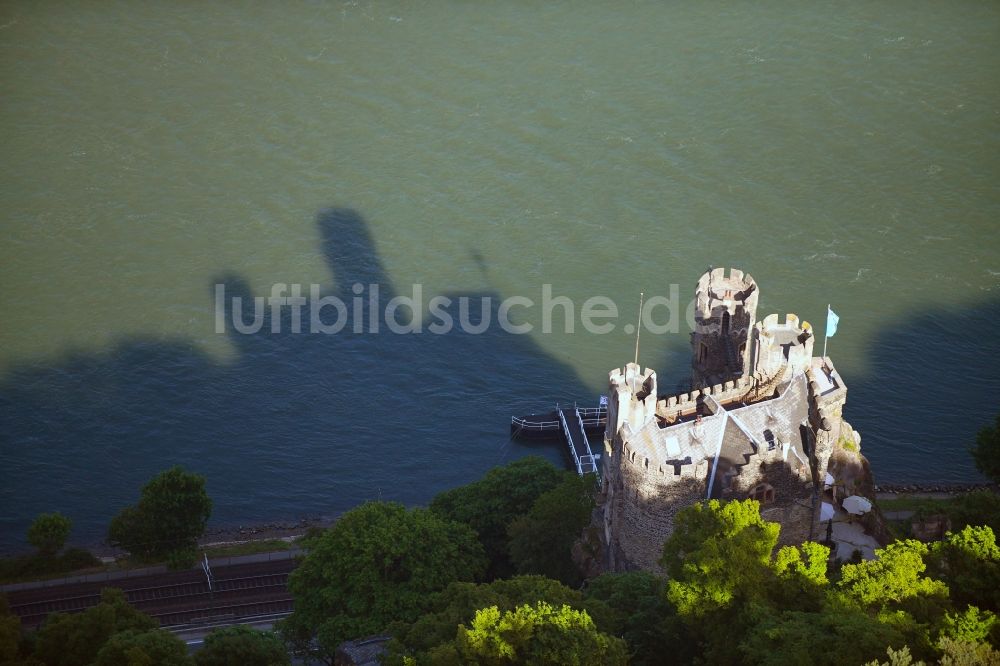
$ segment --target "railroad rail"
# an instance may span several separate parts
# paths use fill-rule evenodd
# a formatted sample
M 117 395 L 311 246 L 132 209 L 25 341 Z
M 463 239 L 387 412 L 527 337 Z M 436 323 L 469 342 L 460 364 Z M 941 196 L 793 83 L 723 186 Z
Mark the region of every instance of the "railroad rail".
M 211 621 L 290 613 L 293 601 L 287 589 L 288 577 L 296 562 L 289 560 L 216 568 L 210 582 L 201 569 L 104 583 L 78 583 L 12 592 L 9 596 L 10 610 L 21 618 L 22 625 L 28 628 L 38 627 L 49 614 L 81 612 L 100 603 L 100 590 L 105 587 L 116 587 L 123 590 L 127 601 L 137 609 L 157 619 L 163 627 Z

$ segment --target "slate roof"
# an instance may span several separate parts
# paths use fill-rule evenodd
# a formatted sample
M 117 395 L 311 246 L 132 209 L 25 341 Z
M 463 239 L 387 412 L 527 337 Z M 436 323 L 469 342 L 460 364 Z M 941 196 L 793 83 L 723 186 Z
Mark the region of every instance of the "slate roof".
M 808 419 L 808 384 L 804 374 L 800 373 L 778 388 L 778 397 L 746 406 L 718 407 L 715 414 L 705 416 L 700 424 L 685 422 L 661 428 L 654 418 L 628 438 L 629 448 L 657 465 L 672 462 L 681 462 L 688 458 L 690 463 L 697 463 L 706 458 L 714 457 L 721 441 L 721 458 L 735 465 L 746 464 L 748 456 L 756 452 L 758 447 L 768 447 L 767 432 L 778 442 L 792 443 L 800 442 L 799 425 Z M 796 451 L 799 457 L 804 452 Z M 705 397 L 713 402 L 715 398 Z

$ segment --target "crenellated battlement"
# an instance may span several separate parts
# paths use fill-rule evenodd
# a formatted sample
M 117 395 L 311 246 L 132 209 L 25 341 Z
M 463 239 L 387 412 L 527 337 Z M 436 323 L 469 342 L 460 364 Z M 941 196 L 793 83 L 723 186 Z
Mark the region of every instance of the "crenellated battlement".
M 751 275 L 736 268 L 730 268 L 728 276 L 725 269 L 720 267 L 707 272 L 700 277 L 696 289 L 696 316 L 701 319 L 711 319 L 717 317 L 720 308 L 734 312 L 737 308 L 752 309 L 756 308 L 758 290 L 756 283 Z
M 809 388 L 809 395 L 812 414 L 820 428 L 824 431 L 830 431 L 836 423 L 840 421 L 842 408 L 846 400 L 846 388 L 843 384 L 835 368 L 829 358 L 816 358 L 805 370 Z
M 811 330 L 811 325 L 807 322 L 802 322 L 801 328 L 799 317 L 793 313 L 786 313 L 784 321 L 780 321 L 778 313 L 773 313 L 766 316 L 763 320 L 759 321 L 757 325 L 765 329 L 793 329 Z
M 609 386 L 608 417 L 605 436 L 610 440 L 626 425 L 637 430 L 656 416 L 656 373 L 648 367 L 643 372 L 637 363 L 629 363 L 623 368 L 617 368 L 609 372 Z
M 810 365 L 813 352 L 814 337 L 811 325 L 806 321 L 801 322 L 796 314 L 788 313 L 782 322 L 777 314 L 771 314 L 755 324 L 753 333 L 754 349 L 752 356 L 752 366 L 756 372 L 773 375 L 783 372 L 784 378 L 803 370 Z
M 637 479 L 641 478 L 653 483 L 660 487 L 665 487 L 671 484 L 680 482 L 685 479 L 698 478 L 704 479 L 708 464 L 706 459 L 693 460 L 688 457 L 682 460 L 671 461 L 669 465 L 663 461 L 656 461 L 650 458 L 646 454 L 638 452 L 626 442 L 621 447 L 622 458 L 621 463 L 631 469 L 633 474 Z
M 697 410 L 702 396 L 711 395 L 720 403 L 724 405 L 728 403 L 741 400 L 756 386 L 766 378 L 759 376 L 752 376 L 743 375 L 736 379 L 671 396 L 661 396 L 657 401 L 656 415 L 669 424 L 676 421 L 682 417 L 693 415 Z

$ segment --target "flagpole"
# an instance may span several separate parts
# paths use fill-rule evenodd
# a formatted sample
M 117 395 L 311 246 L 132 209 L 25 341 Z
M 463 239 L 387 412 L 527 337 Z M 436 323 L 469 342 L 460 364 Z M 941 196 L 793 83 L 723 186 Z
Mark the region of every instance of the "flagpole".
M 634 362 L 637 365 L 639 349 L 639 343 L 640 331 L 642 323 L 642 311 L 644 292 L 640 292 L 640 297 L 639 312 L 637 320 L 636 333 L 636 340 Z M 633 374 L 633 383 L 632 390 L 634 395 L 636 389 L 636 378 Z
M 824 339 L 823 358 L 826 358 L 827 354 L 827 344 L 829 328 L 829 318 L 831 307 L 828 303 L 828 309 L 824 334 Z
M 636 329 L 636 340 L 634 362 L 636 365 L 638 360 L 639 344 L 640 333 L 642 322 L 641 317 L 643 304 L 644 292 L 640 292 L 640 297 L 639 314 Z

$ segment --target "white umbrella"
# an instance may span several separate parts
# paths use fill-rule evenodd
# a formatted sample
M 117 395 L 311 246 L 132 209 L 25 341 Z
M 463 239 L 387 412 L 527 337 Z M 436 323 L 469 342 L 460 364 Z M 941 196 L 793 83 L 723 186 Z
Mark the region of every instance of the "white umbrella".
M 848 512 L 855 515 L 861 515 L 871 510 L 872 504 L 868 499 L 857 495 L 853 495 L 844 499 L 842 506 Z
M 826 502 L 822 502 L 821 505 L 820 521 L 823 522 L 833 519 L 835 512 L 834 508 L 832 504 Z
M 827 472 L 825 476 L 824 489 L 827 489 L 834 485 L 835 481 L 833 476 Z

